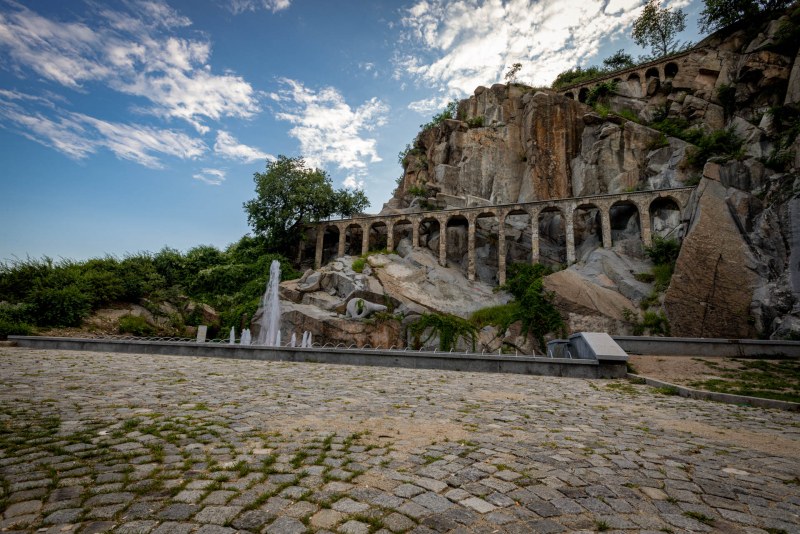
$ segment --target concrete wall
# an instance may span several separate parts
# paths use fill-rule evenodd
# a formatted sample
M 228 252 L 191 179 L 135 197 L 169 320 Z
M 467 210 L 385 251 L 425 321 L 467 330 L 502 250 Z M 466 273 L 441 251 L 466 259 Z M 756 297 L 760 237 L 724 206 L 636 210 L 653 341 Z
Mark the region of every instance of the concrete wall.
M 613 338 L 628 354 L 653 355 L 658 355 L 736 357 L 749 357 L 768 356 L 800 358 L 800 342 L 787 341 L 733 339 L 695 338 L 672 338 L 625 336 L 614 336 Z
M 569 360 L 522 356 L 511 356 L 376 350 L 309 349 L 284 347 L 278 348 L 205 343 L 140 341 L 19 336 L 9 336 L 9 340 L 21 347 L 41 349 L 93 351 L 139 354 L 155 354 L 254 360 L 304 362 L 461 371 L 506 373 L 584 378 L 618 378 L 626 376 L 626 362 L 615 361 Z

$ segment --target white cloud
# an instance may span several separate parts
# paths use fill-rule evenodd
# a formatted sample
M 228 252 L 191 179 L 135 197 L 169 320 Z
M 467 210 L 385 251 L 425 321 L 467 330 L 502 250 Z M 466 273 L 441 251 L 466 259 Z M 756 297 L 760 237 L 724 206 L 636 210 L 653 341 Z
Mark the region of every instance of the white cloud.
M 281 78 L 281 88 L 273 99 L 281 106 L 275 117 L 293 124 L 288 134 L 300 141 L 301 151 L 310 165 L 321 167 L 328 163 L 350 172 L 354 177 L 350 183 L 358 184 L 356 177 L 363 177 L 369 164 L 381 161 L 376 149 L 377 139 L 366 134 L 376 128 L 386 124 L 389 107 L 375 97 L 355 109 L 346 103 L 343 96 L 332 86 L 315 91 L 294 80 Z
M 173 130 L 155 128 L 143 125 L 114 123 L 98 119 L 84 114 L 65 111 L 53 111 L 54 106 L 47 99 L 10 91 L 0 91 L 0 116 L 5 119 L 0 125 L 16 128 L 27 138 L 53 148 L 74 159 L 83 159 L 103 148 L 108 149 L 121 159 L 126 159 L 151 168 L 164 167 L 159 156 L 171 156 L 183 159 L 194 159 L 205 153 L 208 147 L 201 140 Z
M 420 83 L 442 91 L 444 98 L 413 102 L 410 108 L 425 114 L 436 108 L 432 104 L 469 94 L 479 85 L 489 85 L 503 80 L 503 76 L 514 63 L 519 62 L 523 65 L 519 80 L 536 85 L 549 85 L 558 73 L 577 65 L 596 55 L 603 41 L 625 33 L 640 12 L 643 2 L 638 0 L 515 0 L 420 0 L 407 10 L 402 20 L 404 50 L 394 58 L 395 78 L 410 77 Z M 673 8 L 687 5 L 690 0 L 676 0 L 668 4 Z
M 273 12 L 273 13 L 284 10 L 289 8 L 291 4 L 291 0 L 230 0 L 226 7 L 235 15 L 237 15 L 248 11 L 253 12 L 261 9 L 265 9 Z
M 259 111 L 257 96 L 252 86 L 241 77 L 231 73 L 215 74 L 208 63 L 212 50 L 208 42 L 174 36 L 169 31 L 189 25 L 189 21 L 160 0 L 129 2 L 127 11 L 98 8 L 100 16 L 95 28 L 84 23 L 48 19 L 25 7 L 15 3 L 0 13 L 0 53 L 7 56 L 5 62 L 22 75 L 32 72 L 37 76 L 75 90 L 84 91 L 89 83 L 101 83 L 119 92 L 138 97 L 149 103 L 143 109 L 158 116 L 185 120 L 203 134 L 209 130 L 204 121 L 229 117 L 248 118 Z
M 228 132 L 220 130 L 217 134 L 214 150 L 217 154 L 228 159 L 236 160 L 247 163 L 259 160 L 275 160 L 274 156 L 261 151 L 257 148 L 239 143 L 237 139 Z
M 365 185 L 365 181 L 363 178 L 359 178 L 355 175 L 351 175 L 353 174 L 347 176 L 343 182 L 343 187 L 350 189 L 363 189 Z
M 226 178 L 226 172 L 220 169 L 204 168 L 200 172 L 193 175 L 192 177 L 209 185 L 213 185 L 217 186 L 222 184 Z

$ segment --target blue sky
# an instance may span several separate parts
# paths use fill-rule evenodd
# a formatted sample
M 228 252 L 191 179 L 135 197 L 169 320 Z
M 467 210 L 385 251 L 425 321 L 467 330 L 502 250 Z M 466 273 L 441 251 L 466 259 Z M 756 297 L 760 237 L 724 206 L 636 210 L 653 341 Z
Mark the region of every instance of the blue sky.
M 183 250 L 203 243 L 224 247 L 249 231 L 241 204 L 254 196 L 253 173 L 264 169 L 267 160 L 278 155 L 299 156 L 330 173 L 336 187 L 363 187 L 376 213 L 389 198 L 401 171 L 396 156 L 431 116 L 452 99 L 466 97 L 478 86 L 499 82 L 512 63 L 522 62 L 519 81 L 548 86 L 559 72 L 574 66 L 596 64 L 622 47 L 635 56 L 644 52 L 629 41 L 630 27 L 644 0 L 413 0 L 409 1 L 249 0 L 46 0 L 22 2 L 0 0 L 0 259 L 50 256 L 76 259 L 156 250 L 169 246 Z M 683 8 L 689 15 L 683 40 L 698 41 L 696 17 L 702 6 L 700 0 L 672 0 L 664 4 Z

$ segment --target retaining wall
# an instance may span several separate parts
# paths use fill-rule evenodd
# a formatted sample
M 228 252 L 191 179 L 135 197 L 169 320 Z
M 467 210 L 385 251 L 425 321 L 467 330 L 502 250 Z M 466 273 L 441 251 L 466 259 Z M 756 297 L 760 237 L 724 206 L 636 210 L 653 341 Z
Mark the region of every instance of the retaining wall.
M 794 341 L 784 341 L 740 339 L 655 337 L 633 336 L 611 336 L 628 354 L 644 355 L 681 356 L 751 357 L 761 357 L 768 356 L 777 357 L 800 358 L 800 342 Z

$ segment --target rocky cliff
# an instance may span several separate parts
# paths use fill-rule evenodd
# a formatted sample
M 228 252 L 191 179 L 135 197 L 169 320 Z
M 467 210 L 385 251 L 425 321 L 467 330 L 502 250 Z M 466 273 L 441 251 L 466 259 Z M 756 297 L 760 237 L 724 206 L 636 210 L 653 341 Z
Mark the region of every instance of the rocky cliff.
M 499 221 L 489 213 L 476 221 L 476 282 L 456 281 L 453 272 L 466 271 L 467 227 L 420 227 L 420 250 L 402 244 L 402 253 L 362 284 L 377 300 L 391 298 L 406 306 L 401 311 L 411 315 L 428 310 L 454 312 L 466 317 L 467 311 L 496 303 L 487 289 L 497 284 L 498 257 L 505 255 L 507 262 L 531 260 L 531 233 L 539 231 L 539 260 L 557 269 L 544 282 L 572 330 L 601 329 L 616 333 L 650 330 L 679 336 L 799 338 L 800 334 L 800 58 L 796 36 L 800 14 L 794 13 L 760 26 L 711 36 L 688 53 L 610 75 L 605 79 L 558 91 L 536 89 L 519 84 L 483 86 L 458 104 L 456 116 L 421 130 L 403 157 L 404 173 L 392 198 L 383 206 L 384 215 L 697 186 L 685 207 L 666 201 L 649 205 L 649 214 L 624 201 L 610 208 L 611 243 L 604 242 L 600 212 L 596 205 L 578 205 L 570 222 L 558 211 L 543 211 L 536 222 L 512 215 L 505 219 L 506 251 L 497 250 Z M 642 242 L 644 226 L 655 236 L 683 242 L 667 289 L 654 282 Z M 345 320 L 335 312 L 349 297 L 339 290 L 321 287 L 333 300 L 321 303 L 295 292 L 290 329 L 318 313 L 297 308 L 315 303 L 331 315 L 326 321 Z M 420 258 L 439 249 L 439 239 L 447 239 L 447 269 Z M 440 287 L 432 294 L 419 285 L 410 299 L 408 281 L 390 272 L 417 279 L 416 284 L 437 279 Z M 570 227 L 575 233 L 576 261 L 568 266 L 564 249 Z M 386 345 L 403 343 L 402 334 L 384 335 Z M 471 291 L 442 291 L 450 283 Z M 347 261 L 332 269 L 341 273 L 349 269 Z M 357 334 L 331 335 L 322 337 L 351 339 Z M 513 332 L 495 333 L 496 338 L 513 338 Z

